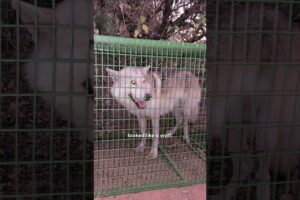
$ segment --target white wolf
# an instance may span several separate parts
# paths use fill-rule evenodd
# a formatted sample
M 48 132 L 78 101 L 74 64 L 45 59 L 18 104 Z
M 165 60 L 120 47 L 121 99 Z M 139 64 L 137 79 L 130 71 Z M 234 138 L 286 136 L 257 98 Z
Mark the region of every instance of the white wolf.
M 89 78 L 93 73 L 88 63 L 90 58 L 90 40 L 92 32 L 92 27 L 90 21 L 91 17 L 89 12 L 91 5 L 90 1 L 86 0 L 65 0 L 58 4 L 55 9 L 42 8 L 17 0 L 12 0 L 11 5 L 15 10 L 19 11 L 21 20 L 31 34 L 35 44 L 30 61 L 23 66 L 25 74 L 31 88 L 36 88 L 39 93 L 51 93 L 55 94 L 55 109 L 67 120 L 71 112 L 72 127 L 77 128 L 86 128 L 92 125 L 93 107 L 93 100 L 87 96 L 87 85 Z M 44 95 L 43 97 L 48 103 L 52 102 L 52 95 Z M 93 138 L 92 131 L 88 132 L 89 139 Z M 72 101 L 68 98 L 72 95 Z M 38 25 L 36 29 L 34 25 Z
M 157 158 L 158 153 L 159 133 L 160 127 L 159 123 L 160 117 L 172 112 L 176 115 L 176 125 L 169 133 L 174 134 L 179 127 L 183 124 L 184 135 L 183 137 L 188 144 L 190 141 L 188 133 L 188 122 L 196 122 L 198 115 L 198 107 L 201 97 L 201 89 L 199 83 L 199 79 L 189 71 L 179 71 L 171 73 L 166 77 L 166 80 L 162 81 L 161 75 L 156 72 L 152 72 L 149 70 L 150 66 L 144 67 L 125 67 L 118 72 L 108 68 L 106 69 L 108 73 L 113 79 L 113 84 L 110 90 L 113 97 L 122 105 L 128 109 L 128 111 L 137 116 L 142 134 L 146 134 L 147 124 L 147 118 L 151 118 L 154 135 L 150 157 L 153 159 Z M 146 139 L 144 136 L 135 151 L 141 152 L 145 150 Z

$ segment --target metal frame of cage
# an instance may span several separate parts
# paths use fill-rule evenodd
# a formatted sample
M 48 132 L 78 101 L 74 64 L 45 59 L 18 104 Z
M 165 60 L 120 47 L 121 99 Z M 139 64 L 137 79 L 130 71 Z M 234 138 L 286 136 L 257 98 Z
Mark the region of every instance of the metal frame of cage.
M 205 157 L 206 147 L 206 115 L 205 111 L 206 107 L 205 64 L 205 45 L 140 39 L 134 39 L 110 36 L 94 35 L 95 69 L 96 73 L 95 80 L 95 135 L 96 137 L 94 161 L 95 171 L 94 192 L 95 196 L 102 196 L 153 189 L 189 185 L 199 183 L 205 183 L 206 177 Z M 121 69 L 125 66 L 145 66 L 151 65 L 150 70 L 189 70 L 196 74 L 199 79 L 202 91 L 200 107 L 200 120 L 195 124 L 190 126 L 190 135 L 191 141 L 189 145 L 182 142 L 182 131 L 178 131 L 171 139 L 160 138 L 159 155 L 155 161 L 147 158 L 151 144 L 148 143 L 144 153 L 137 153 L 133 150 L 141 138 L 130 138 L 128 134 L 132 133 L 139 134 L 139 129 L 136 123 L 136 117 L 131 114 L 114 99 L 109 93 L 111 82 L 105 69 L 108 67 L 117 71 Z M 168 116 L 161 117 L 161 127 L 160 134 L 164 134 L 166 129 L 174 125 L 173 116 Z M 152 129 L 148 122 L 148 130 Z M 191 127 L 197 127 L 193 131 Z

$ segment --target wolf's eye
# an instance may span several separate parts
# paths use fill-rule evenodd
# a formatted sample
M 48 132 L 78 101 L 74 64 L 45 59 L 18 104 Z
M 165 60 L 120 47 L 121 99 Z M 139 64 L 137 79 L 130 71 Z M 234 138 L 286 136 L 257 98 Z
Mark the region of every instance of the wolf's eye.
M 133 85 L 137 84 L 136 83 L 136 82 L 132 80 L 131 83 Z

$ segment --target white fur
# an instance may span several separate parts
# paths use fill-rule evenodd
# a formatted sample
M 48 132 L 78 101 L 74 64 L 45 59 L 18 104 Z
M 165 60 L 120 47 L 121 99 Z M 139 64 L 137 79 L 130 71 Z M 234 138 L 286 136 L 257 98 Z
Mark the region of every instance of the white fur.
M 201 90 L 198 78 L 197 78 L 189 72 L 183 72 L 181 74 L 188 73 L 194 82 L 190 82 L 189 85 L 184 85 L 184 80 L 176 80 L 176 77 L 169 77 L 164 83 L 156 72 L 152 72 L 156 88 L 147 79 L 147 73 L 149 69 L 149 66 L 143 68 L 133 67 L 126 67 L 119 71 L 115 71 L 107 68 L 107 71 L 114 81 L 114 83 L 110 90 L 113 97 L 131 113 L 137 116 L 142 134 L 146 134 L 146 122 L 147 118 L 151 118 L 154 135 L 150 157 L 154 159 L 158 157 L 159 129 L 160 128 L 159 121 L 160 117 L 172 112 L 174 112 L 176 116 L 176 126 L 168 132 L 173 135 L 183 123 L 184 129 L 184 138 L 187 143 L 191 142 L 188 135 L 188 122 L 193 122 L 195 117 L 198 113 L 198 103 L 201 97 Z M 146 93 L 147 94 L 151 94 L 152 98 L 146 102 L 146 107 L 143 109 L 138 108 L 129 96 L 130 93 L 137 100 L 143 100 Z M 144 137 L 136 150 L 140 152 L 144 150 L 146 142 L 146 138 Z M 131 82 L 133 80 L 137 83 L 132 86 Z M 176 72 L 179 77 L 181 72 Z M 168 88 L 163 88 L 163 84 Z M 163 95 L 162 90 L 165 90 Z M 181 101 L 182 106 L 179 105 Z
M 35 44 L 32 56 L 31 54 L 32 61 L 27 63 L 23 67 L 29 84 L 32 89 L 36 88 L 38 92 L 57 92 L 55 96 L 55 108 L 67 121 L 71 108 L 72 112 L 71 120 L 74 128 L 86 128 L 92 125 L 93 111 L 93 104 L 92 99 L 85 96 L 83 84 L 93 72 L 90 68 L 87 75 L 87 63 L 90 56 L 89 41 L 91 34 L 89 30 L 90 25 L 89 23 L 90 17 L 89 10 L 90 2 L 85 0 L 65 0 L 56 5 L 55 12 L 51 9 L 36 7 L 23 1 L 11 0 L 11 6 L 16 10 L 19 2 L 20 17 L 23 24 L 28 25 L 35 25 L 35 17 L 37 14 L 38 20 L 38 24 L 41 24 L 37 30 L 32 27 L 27 28 L 34 39 L 38 33 L 38 41 L 34 41 Z M 67 93 L 74 95 L 71 106 L 68 95 L 60 96 L 58 93 Z M 42 96 L 47 103 L 52 103 L 52 96 Z M 55 71 L 53 61 L 36 61 L 40 59 L 55 59 Z M 75 27 L 73 31 L 70 26 L 73 22 L 74 26 L 86 27 L 81 29 Z M 56 25 L 56 30 L 52 28 L 54 18 Z M 72 72 L 70 58 L 74 63 Z M 53 91 L 53 80 L 56 85 Z M 92 139 L 92 133 L 89 133 L 89 138 Z M 69 85 L 72 77 L 73 84 Z M 86 103 L 88 100 L 88 107 L 86 110 Z M 83 94 L 77 95 L 74 94 L 80 92 Z M 42 25 L 48 25 L 47 29 Z M 55 39 L 52 37 L 54 32 Z M 37 69 L 34 68 L 37 63 Z M 72 8 L 73 10 L 73 18 L 72 15 Z M 81 59 L 78 63 L 75 62 Z

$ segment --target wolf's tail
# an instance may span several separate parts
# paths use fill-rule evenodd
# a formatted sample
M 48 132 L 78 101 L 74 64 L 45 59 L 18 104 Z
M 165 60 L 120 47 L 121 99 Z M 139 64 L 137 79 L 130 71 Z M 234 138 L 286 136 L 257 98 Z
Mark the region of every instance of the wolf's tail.
M 199 107 L 201 99 L 201 88 L 198 82 L 198 79 L 194 79 L 196 80 L 193 80 L 191 86 L 188 90 L 186 94 L 187 95 L 186 97 L 187 99 L 184 108 L 185 115 L 188 116 L 188 120 L 190 123 L 194 123 L 198 120 L 199 116 Z

